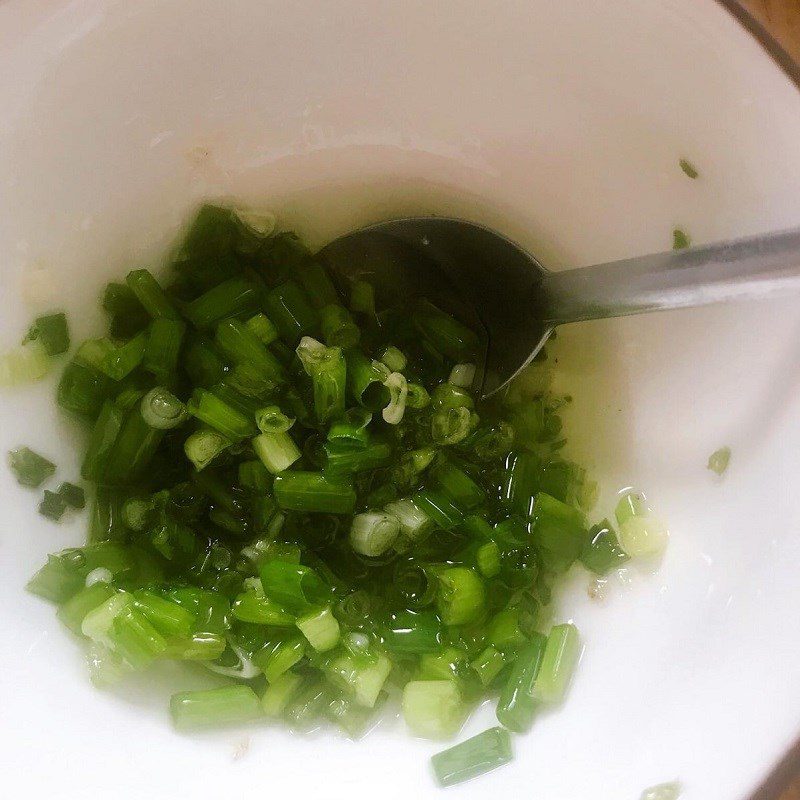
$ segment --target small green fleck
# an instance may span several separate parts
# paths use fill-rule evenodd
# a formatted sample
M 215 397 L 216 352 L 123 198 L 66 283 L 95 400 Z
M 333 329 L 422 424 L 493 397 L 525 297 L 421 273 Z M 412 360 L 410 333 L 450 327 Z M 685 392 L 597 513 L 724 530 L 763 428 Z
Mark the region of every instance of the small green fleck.
M 731 455 L 731 450 L 729 446 L 725 446 L 720 448 L 710 455 L 708 460 L 707 467 L 710 470 L 721 476 L 728 468 Z
M 641 796 L 640 800 L 677 800 L 681 793 L 681 785 L 677 782 L 669 782 L 650 787 L 644 790 Z
M 43 498 L 39 505 L 39 513 L 44 516 L 54 521 L 60 520 L 67 508 L 67 503 L 63 496 L 57 493 L 45 489 Z
M 85 508 L 85 493 L 82 487 L 76 485 L 69 482 L 63 482 L 58 489 L 58 493 L 69 507 L 79 510 Z
M 691 240 L 688 234 L 676 227 L 673 231 L 673 249 L 677 250 L 689 248 L 691 245 Z
M 699 173 L 695 166 L 690 162 L 686 159 L 681 158 L 679 162 L 680 167 L 687 177 L 691 179 L 695 179 L 698 177 Z
M 9 465 L 17 480 L 21 485 L 33 488 L 37 488 L 55 473 L 56 468 L 53 463 L 26 447 L 22 447 L 9 453 L 8 458 Z
M 42 345 L 49 356 L 54 356 L 66 353 L 70 345 L 70 340 L 66 315 L 62 312 L 56 312 L 36 318 L 23 342 L 38 340 Z

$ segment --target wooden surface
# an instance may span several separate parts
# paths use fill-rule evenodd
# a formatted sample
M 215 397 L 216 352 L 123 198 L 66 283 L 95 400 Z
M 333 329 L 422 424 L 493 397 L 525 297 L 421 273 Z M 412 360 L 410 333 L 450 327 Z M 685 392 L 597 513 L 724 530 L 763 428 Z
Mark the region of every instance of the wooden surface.
M 741 0 L 742 4 L 754 15 L 796 61 L 800 62 L 800 0 Z M 800 800 L 800 778 L 781 799 L 782 800 Z
M 787 52 L 800 62 L 800 0 L 741 0 L 742 4 L 760 21 L 781 44 Z

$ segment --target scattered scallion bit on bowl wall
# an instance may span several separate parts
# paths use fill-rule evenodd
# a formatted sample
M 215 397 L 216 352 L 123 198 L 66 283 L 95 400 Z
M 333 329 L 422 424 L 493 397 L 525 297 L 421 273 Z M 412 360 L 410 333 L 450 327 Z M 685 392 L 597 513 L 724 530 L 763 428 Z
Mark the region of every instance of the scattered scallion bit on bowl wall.
M 691 245 L 691 240 L 688 234 L 680 228 L 673 228 L 673 249 L 677 250 L 689 248 Z
M 94 488 L 87 545 L 52 554 L 27 589 L 59 605 L 58 618 L 87 645 L 93 681 L 105 687 L 164 658 L 199 664 L 228 680 L 219 690 L 177 693 L 169 705 L 178 729 L 278 719 L 301 731 L 328 721 L 356 739 L 368 729 L 395 686 L 409 731 L 430 738 L 453 737 L 480 700 L 497 693 L 497 726 L 433 757 L 434 771 L 443 786 L 466 779 L 511 760 L 510 734 L 527 731 L 540 709 L 563 702 L 582 651 L 574 624 L 544 625 L 544 612 L 561 578 L 577 562 L 600 577 L 637 555 L 653 555 L 666 545 L 666 532 L 638 494 L 625 495 L 615 511 L 620 537 L 607 520 L 591 526 L 586 516 L 598 495 L 585 470 L 566 457 L 560 412 L 567 400 L 551 391 L 552 367 L 543 351 L 506 392 L 481 402 L 474 384 L 481 336 L 448 313 L 448 298 L 401 298 L 387 307 L 366 279 L 338 286 L 294 233 L 275 231 L 273 216 L 207 204 L 197 213 L 165 279 L 139 268 L 104 291 L 109 335 L 84 341 L 65 367 L 58 387 L 57 404 L 89 430 L 80 476 Z M 12 455 L 12 468 L 25 485 L 39 486 L 55 468 L 28 450 Z M 84 504 L 83 488 L 66 482 L 44 499 L 42 512 L 54 517 Z
M 679 166 L 686 176 L 692 179 L 696 179 L 699 175 L 697 168 L 688 160 L 684 158 L 679 159 Z
M 715 451 L 708 457 L 707 468 L 721 477 L 727 471 L 731 456 L 731 449 L 727 446 L 723 446 Z
M 682 786 L 676 781 L 656 785 L 645 789 L 641 795 L 640 800 L 678 800 L 682 791 Z

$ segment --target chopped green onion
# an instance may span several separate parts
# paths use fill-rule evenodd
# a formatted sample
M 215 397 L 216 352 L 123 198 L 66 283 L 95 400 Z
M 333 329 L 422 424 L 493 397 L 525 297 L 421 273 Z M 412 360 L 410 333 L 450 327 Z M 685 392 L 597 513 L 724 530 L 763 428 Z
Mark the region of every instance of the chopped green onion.
M 469 624 L 479 619 L 485 609 L 485 589 L 482 581 L 473 570 L 463 567 L 453 567 L 437 573 L 440 585 L 437 600 L 437 607 L 443 623 L 448 626 Z
M 621 525 L 628 521 L 632 517 L 645 515 L 649 512 L 646 499 L 642 493 L 630 490 L 624 493 L 619 500 L 615 509 L 615 515 L 617 522 Z
M 278 333 L 277 329 L 267 316 L 262 313 L 259 313 L 247 320 L 246 326 L 250 332 L 257 336 L 263 345 L 270 345 L 278 339 Z
M 272 434 L 284 433 L 291 429 L 296 421 L 294 417 L 290 417 L 283 413 L 279 407 L 275 405 L 271 405 L 261 409 L 256 412 L 256 424 L 261 432 Z
M 144 420 L 150 427 L 160 430 L 166 430 L 174 428 L 182 424 L 189 416 L 186 407 L 177 397 L 163 387 L 159 386 L 151 390 L 144 397 L 141 402 L 141 413 Z
M 85 506 L 85 493 L 82 487 L 76 485 L 68 482 L 63 482 L 58 489 L 58 493 L 64 500 L 67 505 L 73 509 L 82 510 Z
M 463 361 L 472 356 L 476 355 L 479 349 L 479 341 L 474 332 L 426 300 L 422 300 L 418 304 L 412 316 L 414 326 L 420 335 L 438 352 L 455 361 Z
M 249 326 L 236 320 L 229 319 L 219 324 L 216 329 L 215 340 L 222 351 L 237 365 L 251 367 L 262 377 L 276 383 L 283 382 L 283 369 L 280 363 L 266 347 L 258 336 L 250 330 Z
M 252 445 L 257 455 L 267 469 L 273 474 L 277 475 L 285 470 L 301 457 L 301 453 L 288 433 L 281 432 L 277 433 L 263 433 L 252 440 Z
M 275 230 L 276 224 L 276 219 L 275 214 L 267 210 L 258 210 L 239 208 L 234 208 L 233 213 L 234 219 L 240 224 L 246 234 L 259 241 L 267 238 Z
M 563 700 L 581 653 L 581 646 L 577 629 L 570 623 L 553 626 L 548 636 L 540 669 L 533 688 L 533 699 L 538 702 L 556 704 Z
M 339 624 L 332 613 L 330 607 L 326 607 L 299 617 L 296 621 L 296 625 L 317 652 L 327 652 L 338 644 L 340 636 L 340 629 Z
M 326 422 L 341 416 L 344 412 L 346 380 L 346 364 L 340 347 L 328 347 L 308 336 L 301 339 L 296 351 L 307 374 L 311 377 L 314 390 L 314 405 L 318 422 Z
M 184 443 L 184 451 L 187 457 L 198 471 L 203 470 L 206 466 L 226 449 L 234 443 L 216 430 L 206 428 L 198 431 L 189 436 Z
M 460 783 L 490 771 L 510 762 L 513 758 L 510 734 L 501 727 L 493 727 L 447 750 L 437 753 L 430 759 L 439 785 L 445 787 Z
M 409 498 L 386 503 L 385 511 L 399 521 L 401 534 L 412 541 L 422 539 L 433 527 L 433 520 Z
M 284 717 L 290 726 L 297 729 L 309 729 L 323 712 L 329 701 L 329 687 L 326 681 L 320 679 L 307 682 L 288 704 L 284 712 Z
M 66 316 L 62 311 L 38 317 L 34 322 L 27 335 L 25 341 L 32 341 L 37 340 L 41 344 L 48 356 L 52 357 L 68 352 L 70 341 Z
M 491 541 L 479 546 L 476 552 L 476 564 L 481 574 L 487 578 L 492 578 L 499 574 L 501 567 L 500 551 L 498 546 L 495 542 Z
M 402 700 L 402 709 L 405 722 L 414 733 L 422 737 L 434 739 L 447 738 L 455 734 L 462 724 L 464 713 L 460 692 L 456 684 L 450 680 L 433 680 L 429 681 L 409 681 L 404 688 Z
M 450 462 L 441 462 L 432 473 L 434 477 L 445 493 L 459 508 L 470 509 L 483 503 L 486 498 L 486 492 L 468 475 Z
M 213 392 L 202 389 L 196 389 L 187 405 L 189 413 L 216 430 L 225 437 L 233 441 L 238 441 L 251 435 L 255 432 L 255 423 L 247 414 L 230 404 Z
M 342 306 L 337 303 L 333 303 L 322 308 L 320 312 L 320 324 L 323 340 L 329 346 L 336 346 L 344 349 L 354 347 L 360 341 L 360 330 L 355 324 L 349 312 Z
M 666 525 L 660 519 L 649 513 L 642 516 L 631 517 L 620 525 L 620 538 L 625 551 L 632 557 L 657 556 L 661 554 L 666 547 L 669 535 Z
M 157 630 L 148 622 L 147 618 L 133 607 L 129 605 L 113 618 L 112 630 L 110 634 L 113 645 L 112 649 L 129 665 L 134 669 L 143 669 L 149 665 L 155 657 L 162 655 L 166 651 L 167 645 L 165 640 Z
M 238 278 L 233 278 L 211 288 L 202 295 L 188 303 L 183 309 L 184 314 L 195 327 L 201 329 L 209 329 L 227 319 L 244 314 L 255 312 L 258 308 L 259 300 L 259 292 L 257 287 L 251 282 Z
M 249 591 L 238 594 L 232 605 L 231 610 L 232 616 L 243 622 L 261 625 L 268 625 L 278 627 L 292 627 L 295 622 L 295 617 L 283 609 L 274 601 L 264 596 L 263 591 L 259 592 Z
M 457 444 L 465 439 L 474 427 L 477 419 L 475 414 L 465 407 L 442 409 L 433 413 L 431 420 L 431 429 L 433 441 L 440 445 L 450 445 Z
M 201 727 L 231 724 L 238 724 L 252 720 L 261 715 L 261 704 L 253 689 L 245 685 L 234 685 L 209 690 L 184 692 L 173 695 L 170 701 L 170 708 L 174 724 L 179 729 L 183 730 Z
M 326 270 L 321 264 L 314 262 L 308 262 L 298 265 L 298 273 L 304 290 L 309 300 L 316 309 L 321 309 L 339 301 L 339 296 Z
M 67 508 L 67 504 L 63 497 L 57 493 L 45 489 L 43 497 L 39 505 L 38 510 L 41 515 L 54 521 L 60 520 Z
M 126 279 L 127 285 L 133 292 L 139 302 L 153 318 L 166 317 L 173 319 L 179 319 L 179 314 L 153 275 L 147 269 L 139 269 L 129 273 Z
M 695 166 L 691 162 L 684 158 L 679 159 L 679 165 L 681 169 L 688 177 L 692 179 L 696 179 L 699 174 Z
M 52 363 L 43 345 L 36 341 L 32 341 L 14 349 L 0 353 L 0 387 L 13 387 L 23 384 L 40 380 L 49 372 Z
M 493 647 L 489 646 L 482 651 L 476 658 L 471 661 L 471 667 L 477 674 L 480 681 L 483 686 L 488 686 L 499 674 L 505 665 L 506 661 L 505 656 Z
M 471 387 L 474 381 L 476 370 L 475 364 L 471 363 L 461 363 L 455 365 L 452 370 L 448 379 L 448 383 L 461 388 L 468 389 Z
M 731 455 L 731 448 L 726 446 L 717 450 L 709 456 L 707 468 L 720 476 L 722 476 L 728 467 Z
M 691 245 L 691 240 L 688 234 L 681 229 L 675 228 L 673 231 L 673 249 L 677 250 L 689 248 Z
M 384 386 L 384 382 L 389 373 L 388 368 L 378 362 L 368 359 L 364 354 L 357 350 L 351 350 L 346 353 L 347 375 L 347 382 L 348 390 L 356 403 L 374 412 L 379 410 L 386 406 L 390 398 L 389 390 Z
M 338 442 L 356 447 L 366 447 L 369 443 L 369 434 L 368 427 L 372 419 L 372 413 L 365 408 L 357 407 L 348 410 L 342 417 L 332 423 L 328 431 L 328 440 L 332 442 Z
M 581 562 L 591 571 L 600 576 L 605 575 L 613 569 L 621 566 L 629 560 L 630 556 L 620 547 L 615 533 L 606 519 L 602 523 L 591 527 L 580 557 Z
M 392 546 L 400 531 L 400 524 L 397 518 L 386 512 L 371 511 L 358 514 L 353 517 L 350 533 L 350 544 L 356 552 L 369 557 L 375 557 L 381 555 Z
M 324 512 L 336 514 L 351 514 L 355 508 L 356 496 L 353 486 L 344 481 L 328 477 L 321 473 L 298 471 L 281 473 L 276 477 L 274 485 L 274 496 L 280 508 L 288 510 L 312 512 Z
M 536 702 L 534 698 L 534 687 L 542 666 L 548 639 L 541 634 L 534 632 L 529 643 L 521 649 L 515 660 L 499 699 L 496 711 L 498 721 L 511 730 L 520 733 L 524 732 L 530 727 L 536 708 Z
M 393 346 L 388 346 L 383 352 L 380 357 L 380 361 L 392 372 L 403 372 L 408 364 L 407 359 L 401 350 Z
M 293 637 L 273 643 L 269 643 L 260 651 L 254 655 L 254 661 L 262 671 L 268 683 L 272 684 L 281 679 L 287 671 L 297 664 L 304 658 L 307 646 L 304 638 L 300 636 Z M 291 624 L 294 625 L 294 618 Z
M 682 790 L 681 784 L 674 780 L 674 782 L 664 783 L 650 787 L 644 790 L 641 795 L 640 800 L 678 800 Z
M 445 530 L 450 530 L 460 523 L 463 518 L 463 512 L 442 492 L 432 489 L 425 489 L 415 494 L 412 499 L 414 504 L 432 520 L 435 525 Z
M 134 606 L 162 636 L 187 638 L 191 635 L 195 621 L 195 615 L 175 602 L 166 599 L 151 591 L 142 589 L 134 592 Z
M 416 410 L 426 408 L 430 403 L 430 396 L 426 389 L 421 384 L 409 382 L 407 385 L 407 392 L 406 403 L 407 407 Z
M 303 679 L 300 675 L 290 672 L 286 672 L 274 681 L 269 683 L 261 699 L 262 710 L 267 717 L 276 718 L 281 716 L 290 702 L 298 693 L 303 683 Z
M 133 291 L 126 284 L 116 283 L 109 283 L 104 292 L 102 303 L 103 308 L 110 317 L 110 333 L 113 338 L 127 339 L 132 337 L 144 329 L 150 323 L 151 317 L 139 301 Z
M 374 292 L 374 288 L 369 282 L 362 280 L 358 280 L 353 282 L 350 295 L 350 308 L 354 311 L 374 318 L 376 311 Z
M 57 612 L 58 619 L 70 630 L 77 635 L 81 635 L 81 626 L 86 615 L 91 611 L 105 603 L 116 593 L 115 589 L 105 582 L 96 582 L 79 591 L 60 606 Z
M 391 461 L 394 451 L 391 444 L 387 441 L 374 439 L 361 448 L 354 447 L 352 442 L 348 443 L 340 439 L 325 443 L 323 447 L 325 458 L 324 470 L 332 476 L 343 476 L 353 473 L 376 469 L 388 465 Z
M 440 622 L 432 612 L 423 612 L 417 613 L 407 610 L 392 615 L 383 633 L 384 645 L 390 652 L 398 654 L 414 654 L 435 653 L 440 650 L 442 633 Z
M 268 316 L 275 325 L 284 341 L 291 346 L 295 346 L 301 338 L 315 333 L 318 321 L 317 314 L 310 304 L 303 290 L 295 281 L 287 281 L 270 291 L 266 299 L 266 308 Z
M 405 378 L 401 373 L 394 372 L 386 377 L 384 384 L 389 391 L 390 400 L 388 405 L 383 409 L 382 414 L 384 421 L 393 425 L 397 425 L 402 421 L 405 410 L 407 395 L 407 382 Z
M 20 485 L 33 488 L 38 488 L 56 472 L 56 466 L 47 459 L 26 447 L 23 447 L 9 452 L 8 457 L 9 466 Z
M 145 370 L 152 373 L 160 381 L 167 381 L 177 370 L 180 353 L 186 327 L 182 321 L 164 317 L 158 317 L 151 322 L 146 344 L 142 364 Z
M 565 569 L 575 561 L 581 554 L 586 537 L 586 531 L 583 516 L 580 512 L 543 492 L 539 492 L 536 496 L 531 513 L 533 538 L 540 550 L 544 563 L 551 568 Z
M 273 559 L 263 564 L 260 569 L 261 581 L 265 595 L 287 610 L 294 613 L 305 613 L 311 607 L 324 602 L 329 598 L 330 591 L 315 572 L 309 567 L 288 561 Z

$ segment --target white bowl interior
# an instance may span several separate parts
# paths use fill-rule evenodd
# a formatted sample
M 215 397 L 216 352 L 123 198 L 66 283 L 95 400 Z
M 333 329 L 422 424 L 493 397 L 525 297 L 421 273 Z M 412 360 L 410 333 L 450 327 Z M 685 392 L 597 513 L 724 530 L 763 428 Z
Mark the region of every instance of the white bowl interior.
M 683 225 L 697 242 L 787 227 L 800 222 L 800 95 L 753 40 L 712 0 L 580 2 L 339 1 L 290 4 L 267 0 L 10 2 L 0 7 L 0 252 L 2 343 L 14 344 L 35 312 L 57 304 L 68 308 L 75 339 L 100 329 L 97 295 L 106 281 L 138 265 L 156 265 L 192 209 L 209 196 L 269 205 L 316 244 L 356 225 L 405 212 L 445 212 L 491 224 L 529 247 L 551 266 L 580 265 L 670 247 L 672 226 Z M 669 551 L 657 571 L 634 568 L 608 585 L 604 602 L 589 600 L 587 574 L 576 571 L 558 610 L 580 626 L 587 648 L 567 704 L 515 741 L 517 760 L 504 770 L 455 790 L 463 798 L 536 796 L 542 800 L 635 798 L 649 784 L 680 778 L 688 800 L 734 800 L 745 796 L 799 731 L 800 629 L 792 622 L 798 595 L 795 566 L 800 560 L 800 499 L 791 491 L 800 453 L 800 313 L 794 300 L 573 326 L 560 332 L 560 383 L 576 397 L 568 422 L 572 452 L 590 466 L 604 488 L 600 511 L 609 512 L 615 491 L 632 483 L 644 488 L 672 530 Z M 425 760 L 440 746 L 411 739 L 389 722 L 358 744 L 334 737 L 296 737 L 262 726 L 191 737 L 174 734 L 165 714 L 169 688 L 194 686 L 197 676 L 172 671 L 115 693 L 98 693 L 89 683 L 77 648 L 56 622 L 52 608 L 23 592 L 24 582 L 50 551 L 81 542 L 84 519 L 56 528 L 36 515 L 37 497 L 0 473 L 0 604 L 5 622 L 0 644 L 0 770 L 10 796 L 66 798 L 113 792 L 117 798 L 242 796 L 257 791 L 328 797 L 437 797 Z M 56 459 L 63 479 L 77 476 L 76 428 L 52 407 L 50 385 L 3 395 L 0 411 L 2 449 L 26 444 Z M 704 467 L 708 454 L 725 443 L 734 450 L 729 472 L 719 480 Z M 677 166 L 684 155 L 698 165 L 702 177 L 690 182 Z M 487 707 L 466 728 L 472 734 L 492 723 Z

